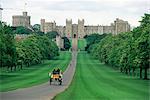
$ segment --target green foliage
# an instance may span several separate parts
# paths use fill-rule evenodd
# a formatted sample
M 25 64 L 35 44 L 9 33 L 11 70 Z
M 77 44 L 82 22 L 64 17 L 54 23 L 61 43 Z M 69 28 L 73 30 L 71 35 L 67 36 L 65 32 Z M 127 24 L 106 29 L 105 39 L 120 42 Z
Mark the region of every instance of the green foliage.
M 97 34 L 93 34 L 83 37 L 86 39 L 87 45 L 85 48 L 86 51 L 90 52 L 91 48 L 92 50 L 93 44 L 100 42 L 106 35 L 107 37 L 107 34 L 101 34 L 103 35 Z
M 71 46 L 71 44 L 68 38 L 66 37 L 62 37 L 63 40 L 64 38 L 64 46 L 65 50 L 69 50 Z
M 47 32 L 46 35 L 49 39 L 53 39 L 56 38 L 57 34 L 58 36 L 58 32 L 54 31 L 49 31 L 51 32 Z
M 58 48 L 54 42 L 49 39 L 47 38 L 49 37 L 43 36 L 38 36 L 35 35 L 31 36 L 26 39 L 21 41 L 21 42 L 19 41 L 16 45 L 18 57 L 18 59 L 24 61 L 22 62 L 28 66 L 33 64 L 37 64 L 42 62 L 42 60 L 47 59 L 51 59 L 56 56 L 58 55 Z
M 32 28 L 35 32 L 39 32 L 40 30 L 40 24 L 34 24 L 32 27 Z
M 32 30 L 31 30 L 28 28 L 21 26 L 17 27 L 16 28 L 14 31 L 16 34 L 29 34 L 33 33 Z
M 145 14 L 141 22 L 141 25 L 133 30 L 134 31 L 123 33 L 121 33 L 117 35 L 108 35 L 97 44 L 93 44 L 96 46 L 94 48 L 90 49 L 91 52 L 93 56 L 94 56 L 102 62 L 104 62 L 107 64 L 117 67 L 119 67 L 121 71 L 125 72 L 126 74 L 129 73 L 129 75 L 132 68 L 133 70 L 133 74 L 136 68 L 140 68 L 140 78 L 142 78 L 142 69 L 144 69 L 145 70 L 144 79 L 147 79 L 147 69 L 148 71 L 150 61 L 149 57 L 150 51 L 149 53 L 150 48 L 149 43 L 150 45 L 150 14 Z
M 15 46 L 14 33 L 12 32 L 12 28 L 9 26 L 8 26 L 2 22 L 0 22 L 0 67 L 6 67 L 4 66 L 12 67 L 13 65 L 14 63 L 15 65 L 16 59 L 16 50 Z
M 33 29 L 35 34 L 43 36 L 44 34 L 45 33 L 41 31 L 40 28 L 41 27 L 40 24 L 35 24 L 32 26 L 32 30 Z
M 0 68 L 1 73 L 0 71 L 0 92 L 15 90 L 21 88 L 31 87 L 32 86 L 44 83 L 48 81 L 48 73 L 54 69 L 54 68 L 58 67 L 64 72 L 68 66 L 69 63 L 71 59 L 71 53 L 69 52 L 63 51 L 65 52 L 60 52 L 60 56 L 57 56 L 55 60 L 44 60 L 44 63 L 36 65 L 34 65 L 31 67 L 27 67 L 22 70 L 18 70 L 12 73 L 7 73 L 6 71 L 2 71 Z
M 149 88 L 149 84 L 150 80 L 146 81 L 144 81 L 138 80 L 132 77 L 129 77 L 123 74 L 117 72 L 113 69 L 95 59 L 85 52 L 79 52 L 78 57 L 75 75 L 74 76 L 73 81 L 72 81 L 70 86 L 63 92 L 57 95 L 54 100 L 123 100 L 121 99 L 128 100 L 149 100 L 149 95 L 150 93 Z
M 86 40 L 84 39 L 78 39 L 78 49 L 82 51 L 85 51 L 86 44 Z
M 38 64 L 42 62 L 42 60 L 49 59 L 53 59 L 54 57 L 59 55 L 58 50 L 59 50 L 56 44 L 50 39 L 47 36 L 43 35 L 31 35 L 22 39 L 18 41 L 15 40 L 14 34 L 18 33 L 19 34 L 31 34 L 32 31 L 24 27 L 16 27 L 18 28 L 8 26 L 1 22 L 0 23 L 0 52 L 1 50 L 0 57 L 0 67 L 7 67 L 7 70 L 11 69 L 11 72 L 13 69 L 16 70 L 17 66 L 20 66 L 22 70 L 23 65 L 25 65 L 29 66 L 34 64 Z

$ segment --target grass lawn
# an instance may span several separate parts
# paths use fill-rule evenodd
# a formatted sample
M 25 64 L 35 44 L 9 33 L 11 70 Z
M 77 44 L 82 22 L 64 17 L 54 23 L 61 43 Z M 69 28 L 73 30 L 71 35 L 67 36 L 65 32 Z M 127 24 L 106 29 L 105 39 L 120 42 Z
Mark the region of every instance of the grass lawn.
M 86 42 L 86 40 L 84 39 L 78 39 L 78 49 L 83 50 L 85 50 Z
M 75 75 L 73 80 L 71 84 L 68 89 L 55 97 L 55 100 L 150 100 L 150 80 L 142 80 L 120 73 L 117 71 L 101 63 L 97 60 L 93 59 L 90 55 L 85 52 L 80 52 L 78 55 L 78 60 Z
M 28 67 L 24 67 L 24 69 L 19 71 L 11 72 L 2 72 L 1 70 L 0 75 L 0 91 L 7 91 L 14 90 L 20 88 L 28 87 L 39 84 L 46 82 L 49 80 L 48 76 L 48 72 L 53 70 L 56 66 L 56 68 L 58 67 L 62 70 L 64 71 L 67 67 L 67 66 L 69 63 L 71 59 L 71 53 L 67 52 L 63 51 L 65 52 L 60 52 L 60 56 L 59 56 L 54 60 L 47 60 L 42 64 L 37 65 Z

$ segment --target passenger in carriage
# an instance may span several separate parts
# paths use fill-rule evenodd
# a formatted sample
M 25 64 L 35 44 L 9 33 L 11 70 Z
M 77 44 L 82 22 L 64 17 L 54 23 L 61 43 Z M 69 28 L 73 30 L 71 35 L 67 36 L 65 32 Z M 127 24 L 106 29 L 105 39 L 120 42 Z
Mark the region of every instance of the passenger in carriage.
M 60 74 L 60 70 L 59 67 L 56 71 L 57 74 Z

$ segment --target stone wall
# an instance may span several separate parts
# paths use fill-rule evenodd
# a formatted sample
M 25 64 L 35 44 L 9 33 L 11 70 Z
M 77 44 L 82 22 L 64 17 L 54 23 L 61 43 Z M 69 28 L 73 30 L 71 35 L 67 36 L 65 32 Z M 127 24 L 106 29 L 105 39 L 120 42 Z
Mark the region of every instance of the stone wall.
M 41 19 L 41 31 L 45 33 L 52 31 L 56 31 L 57 29 L 56 30 L 56 25 L 55 21 L 53 22 L 45 22 L 45 19 Z
M 88 35 L 96 33 L 101 34 L 108 33 L 117 34 L 121 32 L 125 32 L 130 31 L 130 26 L 127 21 L 123 21 L 123 20 L 117 18 L 114 22 L 115 23 L 112 23 L 108 26 L 98 25 L 92 26 L 94 25 L 84 25 L 84 19 L 80 20 L 78 20 L 78 24 L 72 24 L 72 19 L 68 20 L 67 18 L 66 21 L 66 26 L 56 26 L 55 20 L 53 23 L 48 23 L 43 25 L 43 23 L 46 23 L 45 20 L 42 19 L 41 22 L 41 29 L 42 27 L 41 31 L 45 32 L 49 31 L 53 31 L 56 30 L 60 35 L 61 36 L 65 36 L 69 38 L 72 38 L 75 34 L 78 38 L 82 38 L 86 35 Z
M 68 20 L 69 19 L 66 19 L 66 23 L 65 32 L 65 36 L 69 38 L 73 37 L 72 36 L 72 19 Z
M 29 28 L 31 28 L 30 21 L 30 16 L 27 15 L 27 12 L 23 12 L 23 15 L 16 15 L 12 16 L 12 26 L 16 27 L 19 26 L 23 26 Z

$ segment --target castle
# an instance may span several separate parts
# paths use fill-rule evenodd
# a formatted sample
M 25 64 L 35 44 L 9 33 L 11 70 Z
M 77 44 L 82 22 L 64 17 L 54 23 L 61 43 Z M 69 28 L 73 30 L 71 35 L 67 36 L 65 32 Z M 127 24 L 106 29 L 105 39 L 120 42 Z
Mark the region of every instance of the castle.
M 126 32 L 130 31 L 130 26 L 128 22 L 117 18 L 114 22 L 113 24 L 112 22 L 110 26 L 105 26 L 99 25 L 95 26 L 91 25 L 84 25 L 84 19 L 80 20 L 79 18 L 78 23 L 79 24 L 72 24 L 72 19 L 66 19 L 66 26 L 57 26 L 55 21 L 53 22 L 45 22 L 45 19 L 41 19 L 41 31 L 45 33 L 49 32 L 50 31 L 57 31 L 62 37 L 65 36 L 69 38 L 75 37 L 75 36 L 79 38 L 83 38 L 86 34 L 87 35 L 91 34 L 96 33 L 100 34 L 107 33 L 117 34 L 121 32 Z
M 12 26 L 16 27 L 21 26 L 28 27 L 26 28 L 31 28 L 30 21 L 30 19 L 31 17 L 27 15 L 27 12 L 23 12 L 23 15 L 16 15 L 12 16 L 12 20 L 13 18 L 12 22 Z
M 119 33 L 122 32 L 126 32 L 130 31 L 130 26 L 128 22 L 126 21 L 120 20 L 122 19 L 117 18 L 115 21 L 108 26 L 98 25 L 92 26 L 94 25 L 85 25 L 84 22 L 85 22 L 84 19 L 78 19 L 78 24 L 74 24 L 72 23 L 72 19 L 66 19 L 66 25 L 64 26 L 57 26 L 55 21 L 53 22 L 46 22 L 45 19 L 41 19 L 41 31 L 45 33 L 52 31 L 57 31 L 60 35 L 61 37 L 65 36 L 69 38 L 75 37 L 82 38 L 86 35 L 92 34 L 95 33 L 101 34 L 106 33 L 110 33 L 114 34 L 114 35 Z M 12 25 L 16 27 L 17 26 L 22 26 L 26 27 L 31 28 L 30 21 L 30 19 L 31 17 L 27 15 L 27 12 L 23 12 L 23 15 L 18 15 L 12 16 L 13 22 L 12 20 Z

